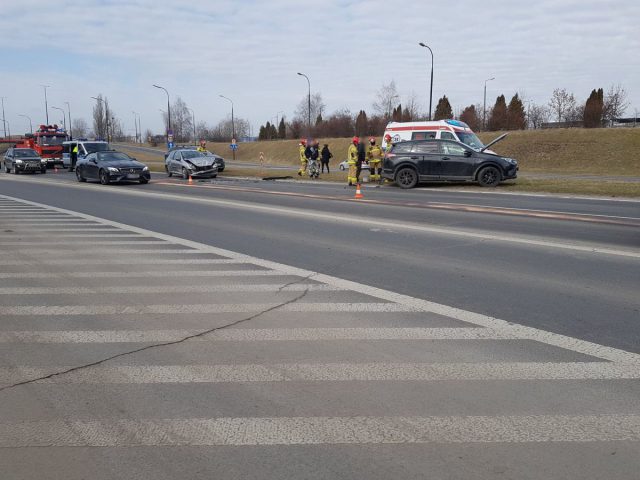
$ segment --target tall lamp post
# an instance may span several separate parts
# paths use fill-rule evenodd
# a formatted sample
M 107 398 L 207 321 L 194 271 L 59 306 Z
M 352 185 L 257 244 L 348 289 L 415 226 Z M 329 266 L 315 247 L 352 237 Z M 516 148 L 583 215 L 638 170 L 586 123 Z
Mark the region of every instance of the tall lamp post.
M 0 97 L 0 98 L 2 105 L 2 116 L 4 131 L 4 137 L 8 136 L 7 135 L 6 125 L 4 124 L 5 118 L 4 103 L 4 99 L 8 97 Z M 32 131 L 31 133 L 33 133 Z
M 62 112 L 63 126 L 63 127 L 66 132 L 66 116 L 65 112 L 62 108 L 53 106 L 50 108 L 58 110 Z
M 297 72 L 298 75 L 301 76 L 305 77 L 308 83 L 308 139 L 312 138 L 311 137 L 311 98 L 310 81 L 308 77 L 308 76 L 303 73 Z
M 232 126 L 232 137 L 234 141 L 236 137 L 235 129 L 234 112 L 234 106 L 233 101 L 229 98 L 223 95 L 219 95 L 220 97 L 225 99 L 231 103 Z M 234 162 L 236 158 L 237 157 L 235 153 L 236 149 L 232 147 L 232 153 Z
M 166 88 L 159 86 L 154 84 L 153 87 L 164 90 L 167 96 L 167 108 L 168 128 L 168 132 L 171 131 L 171 123 L 170 104 L 170 100 L 169 93 Z
M 50 88 L 50 86 L 46 85 L 40 85 L 43 87 L 44 91 L 45 104 L 46 120 L 46 124 L 49 125 L 48 109 L 47 96 L 47 88 Z
M 134 121 L 135 139 L 135 143 L 137 143 L 139 142 L 138 131 L 138 127 L 137 116 L 138 116 L 137 112 L 133 111 L 132 112 L 134 115 Z
M 33 133 L 33 128 L 31 118 L 28 116 L 23 114 L 19 114 L 17 115 L 28 119 L 29 120 L 30 128 L 30 133 Z
M 195 114 L 193 109 L 187 107 L 187 109 L 191 112 L 192 116 L 193 129 L 193 133 L 194 145 L 197 143 L 196 134 L 196 133 Z
M 7 121 L 4 119 L 3 118 L 3 123 L 6 131 L 7 128 L 9 133 L 9 139 L 11 136 L 10 125 L 9 121 Z
M 109 119 L 108 104 L 98 97 L 90 97 L 100 103 L 104 103 L 105 105 L 105 114 L 106 124 L 105 126 L 106 130 L 106 139 L 108 143 L 109 139 Z
M 491 78 L 487 79 L 484 82 L 484 93 L 483 114 L 483 130 L 486 130 L 486 100 L 487 82 L 490 81 L 495 80 L 495 76 Z
M 434 59 L 433 52 L 431 48 L 427 45 L 421 42 L 419 44 L 420 46 L 428 49 L 431 54 L 431 66 L 430 85 L 429 108 L 429 114 L 428 118 L 430 122 L 432 118 L 431 114 L 432 110 L 432 101 L 433 81 Z
M 68 112 L 69 128 L 68 130 L 69 136 L 72 140 L 73 139 L 72 130 L 72 126 L 70 108 L 70 103 L 65 101 L 64 103 L 66 104 Z

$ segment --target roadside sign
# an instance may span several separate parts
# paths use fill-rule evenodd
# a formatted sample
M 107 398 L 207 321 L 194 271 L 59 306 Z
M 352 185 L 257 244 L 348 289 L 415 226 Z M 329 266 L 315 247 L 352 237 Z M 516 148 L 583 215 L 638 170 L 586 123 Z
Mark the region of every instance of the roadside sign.
M 168 148 L 169 149 L 173 148 L 174 145 L 173 141 L 169 141 L 167 144 Z
M 238 149 L 238 145 L 234 143 L 232 143 L 231 145 L 230 143 L 230 148 L 235 151 L 236 150 Z

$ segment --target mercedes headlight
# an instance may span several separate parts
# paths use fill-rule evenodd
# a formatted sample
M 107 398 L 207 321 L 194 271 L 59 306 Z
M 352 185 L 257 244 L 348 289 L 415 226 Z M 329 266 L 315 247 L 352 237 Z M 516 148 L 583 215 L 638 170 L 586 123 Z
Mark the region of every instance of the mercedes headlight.
M 146 165 L 143 169 L 144 172 L 149 171 L 149 167 L 147 166 Z
M 47 163 L 47 160 L 43 158 L 40 159 L 41 163 Z
M 114 173 L 120 173 L 119 169 L 114 167 L 108 167 L 109 172 Z
M 17 164 L 22 164 L 23 162 L 24 161 L 20 159 L 16 159 L 15 162 Z

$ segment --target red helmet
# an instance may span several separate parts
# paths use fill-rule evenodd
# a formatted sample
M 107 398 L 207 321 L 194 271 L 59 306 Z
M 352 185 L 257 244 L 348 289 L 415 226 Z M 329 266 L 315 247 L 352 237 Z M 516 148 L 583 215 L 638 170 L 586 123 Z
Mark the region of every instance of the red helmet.
M 307 142 L 306 139 L 301 139 L 300 141 L 300 145 L 306 145 Z
M 358 144 L 360 141 L 359 137 L 355 136 L 352 138 L 352 142 L 355 144 Z
M 390 134 L 386 134 L 384 137 L 385 141 L 387 142 L 391 141 L 391 137 Z

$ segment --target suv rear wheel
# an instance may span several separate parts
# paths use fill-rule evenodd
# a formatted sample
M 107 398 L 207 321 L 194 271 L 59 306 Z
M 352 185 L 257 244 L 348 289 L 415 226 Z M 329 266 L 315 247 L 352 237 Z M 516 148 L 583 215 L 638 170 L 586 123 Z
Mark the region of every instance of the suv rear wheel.
M 480 185 L 484 187 L 496 187 L 500 183 L 501 179 L 501 174 L 499 170 L 494 166 L 488 166 L 481 169 L 478 174 L 477 179 Z
M 395 179 L 396 184 L 401 188 L 406 189 L 414 188 L 418 182 L 418 175 L 415 169 L 408 167 L 403 167 L 396 172 Z

